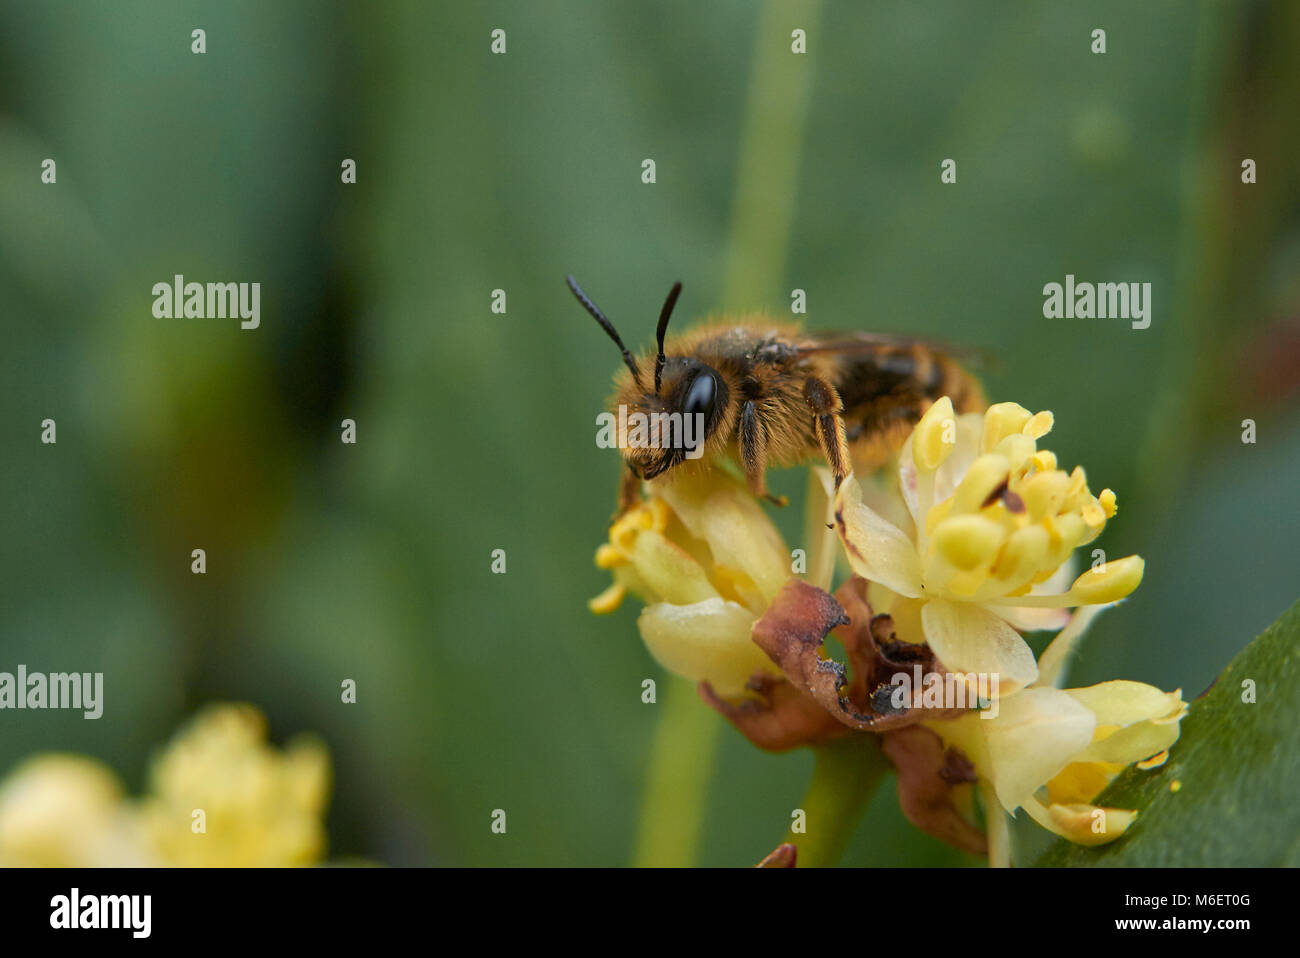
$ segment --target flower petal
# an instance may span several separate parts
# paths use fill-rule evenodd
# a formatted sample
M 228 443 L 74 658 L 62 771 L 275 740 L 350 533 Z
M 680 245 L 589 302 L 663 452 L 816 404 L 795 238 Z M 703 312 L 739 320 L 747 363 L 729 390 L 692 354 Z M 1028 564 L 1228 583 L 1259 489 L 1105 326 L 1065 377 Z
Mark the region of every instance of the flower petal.
M 978 412 L 956 416 L 956 443 L 951 453 L 934 473 L 934 502 L 942 502 L 951 496 L 974 460 L 980 454 L 980 439 L 983 429 L 984 416 Z M 917 469 L 912 450 L 912 439 L 909 435 L 900 452 L 899 465 L 900 488 L 909 511 L 914 521 L 918 518 L 918 494 Z
M 952 454 L 956 439 L 956 419 L 951 398 L 945 395 L 932 403 L 917 423 L 911 434 L 913 461 L 921 472 L 933 472 Z
M 861 490 L 856 479 L 851 474 L 842 482 L 835 501 L 835 520 L 838 533 L 845 546 L 849 563 L 855 573 L 873 582 L 877 582 L 901 595 L 915 598 L 921 595 L 921 563 L 914 544 L 903 532 L 862 503 Z
M 1183 703 L 1180 692 L 1167 693 L 1158 688 L 1145 683 L 1123 680 L 1114 680 L 1083 688 L 1065 690 L 1070 696 L 1093 712 L 1099 725 L 1129 726 L 1137 722 L 1164 719 L 1181 712 Z
M 1139 556 L 1133 555 L 1106 562 L 1102 567 L 1087 570 L 1078 578 L 1069 591 L 1081 600 L 1074 604 L 1102 604 L 1114 602 L 1124 598 L 1136 589 L 1144 576 L 1144 560 Z
M 886 588 L 874 583 L 870 583 L 867 592 L 867 599 L 876 613 L 891 615 L 894 637 L 899 640 L 917 645 L 924 644 L 926 640 L 921 618 L 921 611 L 925 604 L 925 599 L 915 599 L 899 596 Z
M 1043 631 L 1058 631 L 1067 626 L 1071 620 L 1070 610 L 1063 608 L 1037 608 L 1004 606 L 997 609 L 997 614 L 1020 632 Z
M 719 695 L 734 698 L 744 694 L 746 684 L 755 671 L 779 672 L 768 657 L 750 638 L 755 618 L 750 612 L 738 604 L 715 597 L 689 605 L 653 604 L 644 608 L 638 621 L 639 631 L 651 654 L 665 669 L 696 682 L 708 681 Z
M 1166 693 L 1155 687 L 1132 681 L 1111 681 L 1087 688 L 1066 690 L 1069 695 L 1095 713 L 1100 731 L 1094 742 L 1079 756 L 1077 760 L 1125 764 L 1142 761 L 1167 750 L 1176 742 L 1180 734 L 1179 722 L 1186 708 L 1180 692 Z M 1100 734 L 1102 729 L 1108 730 L 1105 735 Z
M 998 676 L 999 696 L 1006 696 L 1032 683 L 1037 677 L 1038 671 L 1032 651 L 1021 636 L 999 616 L 973 603 L 936 599 L 925 604 L 920 613 L 926 640 L 938 659 L 949 672 L 972 672 Z
M 668 482 L 656 482 L 649 484 L 652 491 L 666 502 L 692 536 L 707 542 L 714 561 L 718 564 L 743 571 L 769 602 L 791 574 L 790 555 L 779 532 L 754 498 L 741 483 L 715 470 L 702 474 L 684 474 Z
M 1068 766 L 1046 783 L 1046 797 L 1048 805 L 1090 804 L 1126 766 L 1122 764 L 1090 761 L 1072 761 Z
M 1044 827 L 1074 843 L 1091 846 L 1108 843 L 1121 836 L 1131 825 L 1137 816 L 1137 811 L 1102 807 L 1085 804 L 1059 805 L 1045 805 L 1035 799 L 1024 806 L 1032 818 Z
M 1092 713 L 1066 693 L 1053 689 L 1031 688 L 1000 700 L 998 717 L 986 722 L 985 737 L 993 774 L 993 783 L 999 800 L 1008 811 L 1028 804 L 1035 790 L 1059 773 L 1091 742 L 1096 723 Z
M 717 591 L 711 583 L 705 570 L 690 554 L 660 533 L 653 530 L 644 530 L 637 535 L 630 549 L 630 565 L 645 590 L 641 595 L 648 601 L 664 601 L 679 605 L 687 605 L 718 596 Z
M 1081 761 L 1126 764 L 1141 762 L 1166 751 L 1175 744 L 1180 736 L 1180 727 L 1178 723 L 1157 724 L 1153 722 L 1142 722 L 1113 732 L 1095 742 L 1078 756 Z

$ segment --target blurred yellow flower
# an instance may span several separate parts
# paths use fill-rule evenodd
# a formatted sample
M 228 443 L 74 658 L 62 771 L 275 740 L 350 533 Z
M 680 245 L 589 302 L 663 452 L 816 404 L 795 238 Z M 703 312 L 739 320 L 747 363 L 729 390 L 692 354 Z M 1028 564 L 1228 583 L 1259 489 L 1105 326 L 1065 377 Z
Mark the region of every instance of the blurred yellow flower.
M 25 761 L 0 784 L 0 865 L 36 867 L 95 866 L 285 866 L 318 864 L 325 852 L 324 813 L 330 790 L 330 763 L 323 745 L 311 739 L 292 743 L 281 752 L 266 744 L 266 723 L 260 712 L 248 705 L 220 705 L 201 712 L 159 755 L 151 769 L 149 793 L 137 800 L 128 799 L 115 773 L 93 759 L 71 755 L 40 755 Z
M 0 785 L 0 867 L 85 867 L 155 865 L 142 834 L 126 803 L 122 787 L 112 770 L 90 758 L 68 754 L 42 754 L 23 761 Z
M 150 792 L 141 809 L 151 842 L 166 863 L 185 866 L 235 867 L 309 865 L 318 862 L 325 852 L 325 832 L 322 820 L 330 789 L 330 765 L 324 746 L 313 740 L 292 741 L 282 753 L 266 744 L 266 723 L 260 712 L 249 706 L 224 706 L 203 711 L 173 741 L 155 762 L 150 774 Z M 198 812 L 202 813 L 204 831 L 197 831 Z
M 874 583 L 870 599 L 875 610 L 891 614 L 900 639 L 927 643 L 949 672 L 999 674 L 1002 695 L 1028 686 L 1039 674 L 1033 654 L 1016 629 L 1062 628 L 1069 620 L 1067 608 L 1111 604 L 1132 592 L 1141 581 L 1145 564 L 1138 555 L 1112 560 L 1075 578 L 1066 589 L 1073 550 L 1096 539 L 1116 510 L 1116 497 L 1109 488 L 1094 497 L 1081 467 L 1068 474 L 1057 468 L 1056 456 L 1036 444 L 1054 425 L 1050 412 L 1033 413 L 1014 403 L 996 404 L 983 413 L 956 416 L 946 396 L 927 409 L 901 451 L 899 469 L 902 492 L 915 529 L 910 535 L 863 503 L 859 483 L 851 476 L 842 484 L 835 501 L 836 525 L 853 571 Z

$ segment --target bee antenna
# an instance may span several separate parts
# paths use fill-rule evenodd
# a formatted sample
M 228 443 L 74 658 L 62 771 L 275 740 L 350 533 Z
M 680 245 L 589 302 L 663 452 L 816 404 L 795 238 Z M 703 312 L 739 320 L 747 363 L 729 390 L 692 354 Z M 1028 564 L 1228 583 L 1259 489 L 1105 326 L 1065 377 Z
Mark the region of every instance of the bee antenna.
M 662 372 L 666 362 L 664 350 L 664 340 L 669 321 L 676 302 L 682 290 L 682 284 L 679 280 L 672 287 L 661 310 L 656 333 L 658 349 L 655 368 L 655 393 L 658 394 L 660 389 Z
M 640 376 L 640 372 L 633 357 L 624 344 L 612 323 L 585 293 L 572 275 L 566 275 L 566 281 L 567 285 L 578 301 L 596 320 L 601 327 L 620 349 L 625 363 L 631 373 L 638 388 L 644 389 Z

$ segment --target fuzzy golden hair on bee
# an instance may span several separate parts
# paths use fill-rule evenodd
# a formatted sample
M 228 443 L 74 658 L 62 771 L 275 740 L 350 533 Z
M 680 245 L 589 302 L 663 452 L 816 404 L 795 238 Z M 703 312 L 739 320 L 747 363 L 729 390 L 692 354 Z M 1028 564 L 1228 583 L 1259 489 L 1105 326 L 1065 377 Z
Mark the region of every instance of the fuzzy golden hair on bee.
M 837 485 L 850 471 L 867 472 L 879 467 L 896 451 L 929 404 L 947 394 L 959 412 L 983 408 L 981 387 L 943 347 L 910 337 L 860 332 L 809 334 L 796 324 L 779 322 L 761 314 L 717 318 L 670 338 L 666 331 L 682 285 L 674 284 L 659 314 L 655 352 L 634 356 L 607 317 L 569 275 L 568 287 L 620 350 L 625 367 L 617 372 L 609 412 L 620 421 L 620 449 L 626 465 L 619 506 L 625 510 L 637 501 L 641 480 L 665 480 L 692 470 L 713 468 L 723 456 L 739 464 L 754 495 L 775 500 L 767 491 L 765 476 L 768 466 L 791 466 L 820 455 L 829 463 Z M 623 429 L 625 423 L 656 425 L 640 437 Z

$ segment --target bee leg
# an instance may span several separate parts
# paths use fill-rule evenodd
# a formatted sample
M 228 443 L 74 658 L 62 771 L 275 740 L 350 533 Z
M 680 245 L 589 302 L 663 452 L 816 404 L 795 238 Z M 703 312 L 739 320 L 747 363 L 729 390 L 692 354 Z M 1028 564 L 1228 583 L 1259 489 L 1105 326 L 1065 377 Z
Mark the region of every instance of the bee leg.
M 641 502 L 641 480 L 629 467 L 625 467 L 619 489 L 618 510 L 614 517 L 615 521 Z
M 827 382 L 815 376 L 807 379 L 804 385 L 804 396 L 813 414 L 813 428 L 823 452 L 834 475 L 834 483 L 836 490 L 850 471 L 850 456 L 842 414 L 843 406 L 837 391 Z
M 765 482 L 766 455 L 767 445 L 765 428 L 759 419 L 754 401 L 748 399 L 742 409 L 739 436 L 739 442 L 741 457 L 750 491 L 757 497 L 763 498 L 779 506 L 785 506 L 788 501 L 784 496 L 773 496 L 767 490 Z

